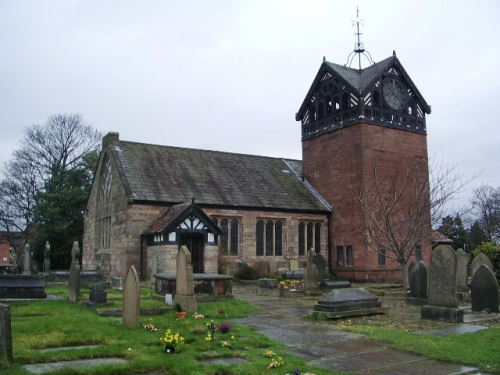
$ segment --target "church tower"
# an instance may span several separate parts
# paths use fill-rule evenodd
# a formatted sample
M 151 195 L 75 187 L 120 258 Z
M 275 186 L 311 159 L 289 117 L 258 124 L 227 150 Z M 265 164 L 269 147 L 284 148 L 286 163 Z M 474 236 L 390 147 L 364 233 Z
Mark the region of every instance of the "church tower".
M 330 270 L 335 277 L 359 281 L 402 281 L 401 263 L 392 259 L 390 236 L 410 237 L 414 227 L 422 228 L 417 241 L 408 239 L 406 246 L 412 246 L 415 250 L 409 262 L 415 259 L 429 259 L 431 247 L 431 231 L 426 120 L 425 115 L 432 111 L 395 54 L 377 63 L 373 63 L 365 68 L 361 68 L 361 56 L 365 51 L 359 39 L 359 24 L 358 20 L 358 40 L 355 46 L 354 55 L 359 57 L 359 69 L 337 64 L 324 60 L 311 86 L 296 115 L 296 120 L 301 122 L 303 170 L 304 176 L 332 207 L 333 211 L 330 227 L 329 264 Z M 385 219 L 378 204 L 387 199 L 393 199 L 393 210 L 399 210 L 399 219 L 412 216 L 416 198 L 411 192 L 420 189 L 419 206 L 425 211 L 418 222 L 408 222 L 400 227 L 389 228 L 382 223 Z M 395 195 L 399 195 L 400 202 L 395 203 Z M 367 202 L 373 202 L 373 207 L 369 208 Z M 406 191 L 401 187 L 408 183 Z

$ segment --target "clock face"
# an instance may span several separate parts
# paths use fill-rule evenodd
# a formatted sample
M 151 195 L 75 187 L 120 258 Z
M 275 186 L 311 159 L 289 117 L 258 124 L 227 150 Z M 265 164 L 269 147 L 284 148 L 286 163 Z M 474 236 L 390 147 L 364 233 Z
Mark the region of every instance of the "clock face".
M 389 78 L 383 81 L 383 95 L 385 102 L 391 109 L 396 110 L 400 110 L 404 107 L 406 99 L 406 94 L 404 89 L 400 82 L 391 78 Z

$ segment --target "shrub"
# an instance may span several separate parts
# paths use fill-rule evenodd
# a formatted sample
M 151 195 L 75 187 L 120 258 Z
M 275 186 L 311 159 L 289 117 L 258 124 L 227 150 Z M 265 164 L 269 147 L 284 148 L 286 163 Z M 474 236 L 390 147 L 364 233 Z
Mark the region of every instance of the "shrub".
M 246 263 L 243 263 L 240 268 L 239 272 L 235 275 L 237 279 L 248 280 L 254 280 L 259 278 L 259 275 L 257 271 Z

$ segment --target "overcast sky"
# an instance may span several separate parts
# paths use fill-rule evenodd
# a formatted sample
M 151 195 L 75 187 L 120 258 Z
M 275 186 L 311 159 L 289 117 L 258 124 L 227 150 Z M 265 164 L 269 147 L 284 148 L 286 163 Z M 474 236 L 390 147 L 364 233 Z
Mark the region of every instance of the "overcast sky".
M 394 51 L 432 110 L 427 119 L 429 153 L 468 178 L 480 172 L 462 199 L 467 200 L 471 189 L 482 184 L 500 187 L 498 114 L 500 109 L 500 21 L 500 0 L 413 1 L 395 0 L 324 1 L 320 0 L 202 1 L 52 0 L 48 1 L 0 0 L 0 166 L 9 160 L 23 136 L 23 128 L 33 124 L 43 124 L 50 115 L 61 113 L 81 113 L 86 121 L 102 132 L 118 131 L 122 140 L 299 159 L 301 155 L 300 125 L 294 118 L 325 56 L 328 61 L 344 65 L 354 47 L 356 10 L 359 5 L 364 45 L 376 63 L 390 56 Z

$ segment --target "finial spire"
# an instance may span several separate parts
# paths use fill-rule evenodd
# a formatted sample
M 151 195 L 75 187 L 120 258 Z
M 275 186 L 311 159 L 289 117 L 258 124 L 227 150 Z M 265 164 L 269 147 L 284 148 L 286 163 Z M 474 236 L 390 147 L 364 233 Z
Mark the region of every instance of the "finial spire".
M 355 35 L 357 36 L 357 41 L 354 45 L 354 51 L 349 54 L 347 64 L 350 67 L 355 56 L 358 55 L 358 69 L 362 70 L 361 69 L 361 55 L 365 56 L 370 64 L 373 65 L 374 63 L 369 52 L 365 50 L 364 45 L 360 37 L 362 34 L 360 31 L 360 24 L 362 24 L 363 20 L 359 20 L 359 7 L 357 7 L 357 17 L 356 21 L 352 21 L 353 26 L 356 26 L 356 31 Z

